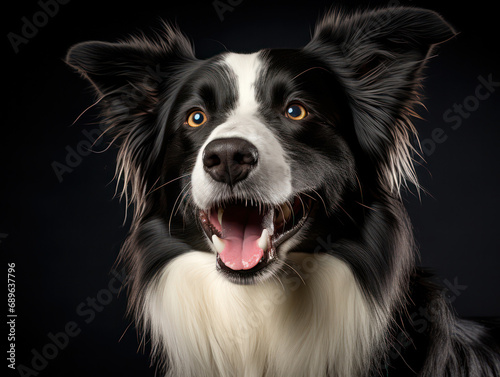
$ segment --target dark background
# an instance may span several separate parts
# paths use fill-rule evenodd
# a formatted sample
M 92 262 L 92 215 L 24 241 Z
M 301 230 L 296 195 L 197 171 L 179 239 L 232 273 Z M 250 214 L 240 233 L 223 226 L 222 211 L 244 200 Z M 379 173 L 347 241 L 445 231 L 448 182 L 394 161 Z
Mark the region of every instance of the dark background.
M 299 47 L 307 43 L 315 21 L 331 5 L 349 9 L 368 5 L 375 7 L 389 2 L 271 1 L 262 2 L 245 0 L 219 18 L 211 1 L 158 2 L 154 7 L 146 1 L 134 2 L 72 0 L 47 17 L 46 24 L 15 53 L 7 37 L 10 32 L 21 34 L 25 16 L 29 21 L 43 7 L 36 1 L 10 2 L 11 10 L 2 12 L 4 70 L 3 75 L 3 122 L 0 136 L 1 170 L 0 247 L 7 276 L 7 262 L 16 262 L 16 365 L 25 365 L 41 376 L 154 376 L 149 359 L 140 349 L 135 328 L 125 316 L 126 305 L 125 292 L 116 295 L 108 289 L 119 285 L 110 272 L 127 231 L 124 204 L 113 198 L 115 186 L 113 181 L 115 149 L 73 158 L 71 172 L 63 173 L 61 183 L 53 170 L 54 161 L 65 165 L 68 153 L 86 146 L 84 129 L 96 138 L 98 126 L 97 111 L 91 108 L 74 124 L 75 119 L 96 99 L 86 83 L 61 61 L 71 44 L 92 39 L 113 41 L 144 29 L 148 34 L 152 27 L 160 27 L 160 19 L 175 21 L 194 42 L 198 57 L 204 58 L 227 49 L 239 52 L 249 52 L 266 47 Z M 424 142 L 427 163 L 417 169 L 422 184 L 428 192 L 420 198 L 406 193 L 405 202 L 412 218 L 421 252 L 422 264 L 435 270 L 443 284 L 455 286 L 450 292 L 456 310 L 463 316 L 500 315 L 499 233 L 499 142 L 500 138 L 499 87 L 488 98 L 477 102 L 477 108 L 454 130 L 442 115 L 455 104 L 472 103 L 479 77 L 500 81 L 498 11 L 491 2 L 475 1 L 462 6 L 428 1 L 403 1 L 399 4 L 425 7 L 439 11 L 461 34 L 438 49 L 439 56 L 431 61 L 427 70 L 425 109 L 419 111 L 425 120 L 415 122 L 423 140 L 440 135 L 433 151 L 429 141 Z M 78 335 L 72 337 L 60 335 L 69 324 L 77 327 Z M 91 309 L 89 299 L 99 299 L 106 304 Z M 45 352 L 51 360 L 42 361 L 36 354 Z M 97 152 L 107 149 L 105 142 L 95 145 Z M 50 333 L 58 338 L 59 348 L 53 340 Z

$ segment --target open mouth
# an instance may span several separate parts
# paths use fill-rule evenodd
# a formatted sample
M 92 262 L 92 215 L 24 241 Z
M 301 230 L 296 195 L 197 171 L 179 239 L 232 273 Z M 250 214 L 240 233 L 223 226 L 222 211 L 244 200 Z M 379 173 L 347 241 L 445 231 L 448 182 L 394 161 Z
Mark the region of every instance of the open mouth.
M 291 200 L 279 205 L 271 205 L 249 201 L 238 200 L 226 202 L 199 213 L 201 224 L 208 237 L 212 241 L 217 253 L 217 266 L 229 274 L 235 274 L 240 277 L 246 275 L 253 275 L 277 260 L 278 256 L 276 251 L 278 246 L 291 237 L 303 226 L 307 219 L 311 209 L 312 199 L 302 194 L 296 196 Z

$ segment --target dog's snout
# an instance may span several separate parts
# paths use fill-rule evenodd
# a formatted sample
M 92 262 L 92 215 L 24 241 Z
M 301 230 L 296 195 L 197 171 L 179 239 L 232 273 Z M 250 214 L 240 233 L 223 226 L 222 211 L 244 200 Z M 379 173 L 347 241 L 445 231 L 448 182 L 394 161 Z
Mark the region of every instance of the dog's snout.
M 207 144 L 204 150 L 203 159 L 204 170 L 216 181 L 225 183 L 232 186 L 238 182 L 244 180 L 248 175 L 251 169 L 255 167 L 258 161 L 258 150 L 252 143 L 240 138 L 225 138 L 221 139 L 216 139 Z

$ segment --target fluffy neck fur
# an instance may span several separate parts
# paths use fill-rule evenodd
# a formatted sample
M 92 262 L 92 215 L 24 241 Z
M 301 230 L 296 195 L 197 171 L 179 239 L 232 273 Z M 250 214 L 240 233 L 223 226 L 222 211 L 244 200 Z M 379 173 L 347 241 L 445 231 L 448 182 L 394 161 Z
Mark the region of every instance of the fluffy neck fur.
M 291 264 L 300 273 L 269 280 L 258 285 L 246 286 L 235 285 L 222 277 L 215 269 L 214 256 L 205 252 L 191 252 L 178 257 L 166 266 L 156 281 L 147 291 L 145 302 L 145 321 L 151 332 L 153 348 L 156 353 L 167 354 L 168 376 L 226 377 L 235 376 L 253 377 L 326 376 L 360 376 L 367 372 L 368 362 L 377 352 L 387 325 L 384 315 L 368 303 L 347 264 L 330 255 L 293 254 Z

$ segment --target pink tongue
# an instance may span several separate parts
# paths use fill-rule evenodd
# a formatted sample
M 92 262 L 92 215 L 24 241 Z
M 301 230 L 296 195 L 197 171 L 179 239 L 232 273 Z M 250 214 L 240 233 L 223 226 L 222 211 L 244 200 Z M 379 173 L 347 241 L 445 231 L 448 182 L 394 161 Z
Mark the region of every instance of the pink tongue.
M 247 270 L 255 267 L 264 255 L 264 251 L 258 246 L 257 241 L 260 237 L 263 230 L 261 225 L 262 221 L 262 217 L 256 208 L 251 208 L 240 206 L 229 206 L 224 211 L 222 225 L 222 234 L 225 245 L 223 251 L 219 254 L 222 261 L 225 265 L 233 270 Z

